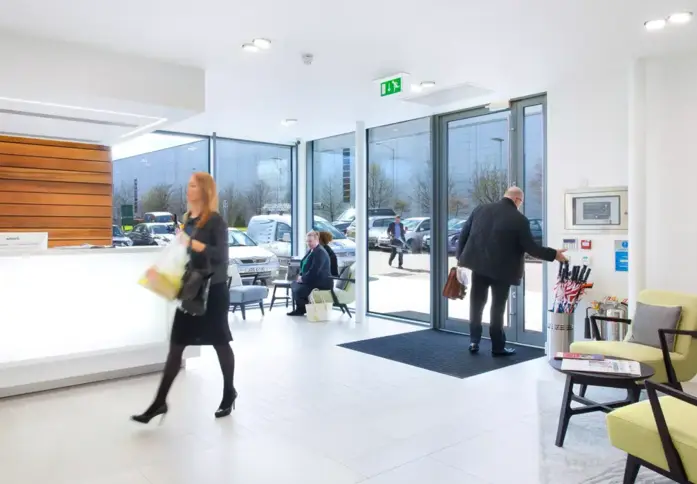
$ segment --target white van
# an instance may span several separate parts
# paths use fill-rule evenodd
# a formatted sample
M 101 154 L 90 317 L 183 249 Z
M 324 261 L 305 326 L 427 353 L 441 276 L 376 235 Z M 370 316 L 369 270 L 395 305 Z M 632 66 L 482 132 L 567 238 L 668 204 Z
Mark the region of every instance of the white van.
M 252 217 L 248 224 L 247 234 L 261 246 L 272 252 L 278 257 L 280 265 L 283 267 L 289 264 L 291 256 L 291 240 L 292 228 L 290 215 L 260 215 Z M 356 247 L 354 242 L 350 240 L 322 217 L 314 216 L 313 230 L 331 232 L 333 239 L 329 246 L 335 251 L 340 272 L 343 267 L 355 262 Z M 304 245 L 304 240 L 300 243 Z

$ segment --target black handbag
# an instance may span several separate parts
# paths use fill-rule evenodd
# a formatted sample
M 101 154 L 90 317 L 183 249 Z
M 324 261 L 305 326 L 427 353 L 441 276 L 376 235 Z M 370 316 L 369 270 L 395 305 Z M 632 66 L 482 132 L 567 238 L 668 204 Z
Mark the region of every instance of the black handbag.
M 182 285 L 177 297 L 181 302 L 180 309 L 184 312 L 196 316 L 201 316 L 205 314 L 207 307 L 207 303 L 211 279 L 213 272 L 208 259 L 205 268 L 194 268 L 191 259 L 187 264 L 182 280 Z M 191 242 L 196 232 L 191 237 L 188 250 L 191 255 Z

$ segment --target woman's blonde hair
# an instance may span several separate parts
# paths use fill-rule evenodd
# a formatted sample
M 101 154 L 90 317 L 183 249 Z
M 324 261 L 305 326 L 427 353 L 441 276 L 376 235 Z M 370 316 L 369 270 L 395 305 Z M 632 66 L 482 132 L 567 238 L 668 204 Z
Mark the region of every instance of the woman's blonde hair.
M 196 227 L 202 228 L 210 218 L 211 214 L 218 212 L 218 199 L 216 183 L 213 178 L 209 173 L 201 172 L 194 172 L 192 176 L 200 190 L 201 194 L 201 202 L 202 204 L 200 217 Z M 190 216 L 190 207 L 187 207 L 187 213 L 184 218 L 188 220 Z
M 319 234 L 319 240 L 322 245 L 328 245 L 333 239 L 333 237 L 331 233 L 327 231 L 320 231 Z

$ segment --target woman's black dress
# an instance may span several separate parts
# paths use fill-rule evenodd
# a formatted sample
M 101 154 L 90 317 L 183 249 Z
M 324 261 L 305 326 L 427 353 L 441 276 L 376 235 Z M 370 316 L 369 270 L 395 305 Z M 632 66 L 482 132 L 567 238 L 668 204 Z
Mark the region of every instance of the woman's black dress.
M 227 225 L 219 214 L 213 213 L 210 218 L 202 228 L 195 229 L 198 218 L 188 220 L 184 229 L 187 234 L 206 245 L 206 249 L 201 253 L 192 252 L 192 262 L 195 267 L 205 267 L 207 258 L 213 270 L 206 311 L 201 317 L 185 313 L 177 309 L 174 320 L 171 336 L 171 344 L 186 346 L 211 345 L 222 345 L 233 341 L 228 322 L 229 296 L 227 284 L 227 272 L 229 263 Z

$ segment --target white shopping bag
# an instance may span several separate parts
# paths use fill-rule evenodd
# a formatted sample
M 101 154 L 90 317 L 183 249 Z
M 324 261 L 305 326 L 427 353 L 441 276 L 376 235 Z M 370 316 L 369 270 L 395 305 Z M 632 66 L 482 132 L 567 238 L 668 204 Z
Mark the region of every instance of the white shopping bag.
M 331 301 L 331 296 L 329 296 L 330 302 L 326 302 L 326 297 L 322 296 L 319 291 L 314 289 L 309 297 L 309 304 L 306 305 L 306 316 L 308 321 L 317 322 L 329 321 L 333 306 L 333 301 Z
M 469 280 L 468 276 L 467 271 L 468 270 L 463 267 L 458 267 L 457 270 L 457 277 L 458 281 L 461 285 L 465 287 L 469 285 Z
M 183 276 L 190 258 L 188 251 L 188 237 L 180 235 L 176 237 L 172 243 L 166 246 L 158 255 L 156 263 L 148 269 L 146 273 L 138 280 L 139 284 L 157 294 L 169 300 L 175 300 L 181 288 Z

